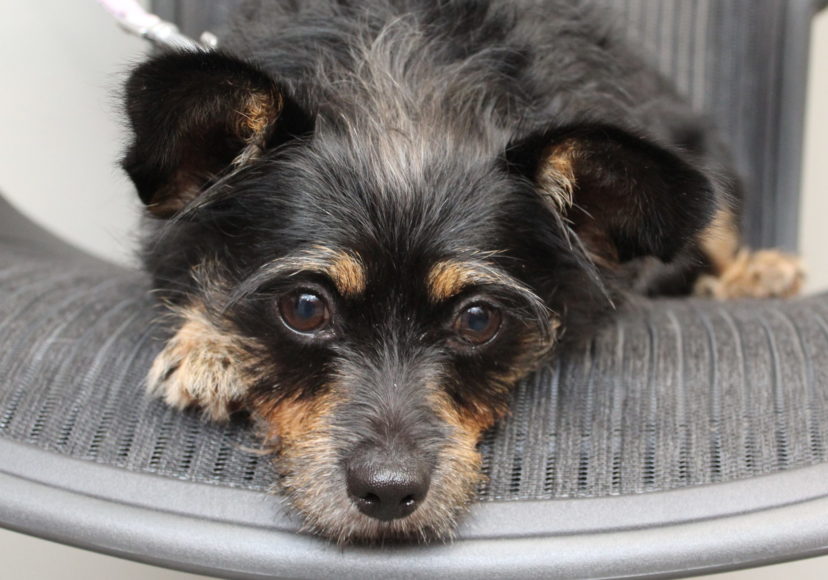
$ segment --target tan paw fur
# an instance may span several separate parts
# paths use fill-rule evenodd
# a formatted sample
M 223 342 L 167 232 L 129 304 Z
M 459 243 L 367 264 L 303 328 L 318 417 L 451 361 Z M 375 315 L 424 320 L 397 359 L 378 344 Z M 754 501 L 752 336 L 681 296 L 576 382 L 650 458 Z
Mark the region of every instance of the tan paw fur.
M 696 295 L 721 299 L 744 298 L 785 298 L 795 296 L 801 291 L 805 278 L 805 272 L 800 259 L 796 256 L 776 250 L 762 250 L 753 252 L 742 248 L 730 263 L 724 268 L 719 276 L 706 275 L 699 278 L 694 289 Z
M 202 309 L 195 307 L 189 307 L 180 311 L 183 322 L 179 329 L 157 356 L 148 374 L 148 390 L 152 395 L 161 397 L 170 405 L 177 408 L 199 406 L 209 418 L 220 421 L 226 420 L 243 399 L 253 378 L 245 370 L 250 355 L 240 346 L 238 337 L 221 331 L 212 324 Z

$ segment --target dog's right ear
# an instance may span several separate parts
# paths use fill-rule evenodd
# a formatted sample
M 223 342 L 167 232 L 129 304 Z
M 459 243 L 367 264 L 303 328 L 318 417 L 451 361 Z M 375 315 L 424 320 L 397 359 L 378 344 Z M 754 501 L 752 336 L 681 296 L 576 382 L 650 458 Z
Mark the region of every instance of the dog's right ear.
M 264 149 L 278 145 L 294 136 L 309 133 L 313 128 L 313 121 L 266 73 L 247 62 L 218 52 L 184 52 L 160 55 L 137 67 L 126 84 L 126 108 L 134 138 L 121 164 L 133 181 L 141 198 L 151 213 L 159 217 L 171 217 L 196 197 L 214 180 L 232 166 L 249 162 Z

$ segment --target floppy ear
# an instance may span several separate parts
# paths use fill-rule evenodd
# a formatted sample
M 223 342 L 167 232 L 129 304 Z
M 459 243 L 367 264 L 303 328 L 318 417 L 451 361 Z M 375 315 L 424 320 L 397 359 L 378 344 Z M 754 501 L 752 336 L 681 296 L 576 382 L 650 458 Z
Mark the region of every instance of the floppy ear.
M 637 135 L 612 127 L 594 126 L 556 130 L 533 136 L 509 150 L 508 158 L 512 165 L 522 168 L 535 182 L 549 207 L 566 218 L 589 252 L 607 262 L 623 262 L 639 256 L 653 255 L 665 261 L 669 260 L 710 220 L 715 206 L 713 185 L 707 177 L 678 154 Z
M 276 145 L 295 135 L 312 131 L 312 121 L 267 74 L 248 63 L 218 52 L 183 52 L 160 55 L 134 69 L 126 85 L 126 108 L 134 138 L 122 162 L 149 211 L 159 217 L 169 217 L 181 209 L 231 166 L 243 164 L 256 157 L 264 148 Z

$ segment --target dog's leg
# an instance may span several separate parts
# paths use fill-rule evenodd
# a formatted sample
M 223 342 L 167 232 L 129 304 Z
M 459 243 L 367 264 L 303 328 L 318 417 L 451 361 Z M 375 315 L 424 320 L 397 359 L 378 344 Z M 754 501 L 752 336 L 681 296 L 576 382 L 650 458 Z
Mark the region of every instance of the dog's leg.
M 805 276 L 804 269 L 798 257 L 775 249 L 753 251 L 743 246 L 735 222 L 734 214 L 727 210 L 719 210 L 713 222 L 702 234 L 698 243 L 710 262 L 710 273 L 701 275 L 695 285 L 694 294 L 717 299 L 791 297 L 799 293 L 802 287 Z
M 211 322 L 202 307 L 191 306 L 177 310 L 182 322 L 176 333 L 156 357 L 148 375 L 148 389 L 151 394 L 161 397 L 170 405 L 177 408 L 199 406 L 209 418 L 219 421 L 226 420 L 240 405 L 252 380 L 246 366 L 249 356 L 242 346 L 238 337 L 219 329 Z

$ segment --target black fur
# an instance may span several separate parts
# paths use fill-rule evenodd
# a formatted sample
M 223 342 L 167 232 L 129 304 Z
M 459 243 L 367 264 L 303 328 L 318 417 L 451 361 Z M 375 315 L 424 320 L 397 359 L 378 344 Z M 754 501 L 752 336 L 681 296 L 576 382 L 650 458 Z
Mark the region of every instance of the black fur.
M 735 188 L 722 148 L 704 121 L 691 113 L 666 82 L 621 42 L 601 14 L 584 2 L 548 0 L 542 2 L 374 0 L 370 1 L 245 2 L 220 53 L 159 55 L 137 68 L 127 86 L 127 108 L 135 138 L 123 162 L 145 203 L 163 206 L 145 244 L 145 262 L 166 300 L 179 304 L 204 303 L 217 326 L 253 339 L 259 367 L 271 369 L 250 386 L 248 405 L 319 399 L 332 392 L 339 404 L 326 423 L 330 483 L 317 506 L 300 497 L 309 490 L 289 482 L 324 459 L 288 456 L 282 466 L 288 493 L 316 531 L 343 540 L 446 536 L 475 483 L 467 484 L 462 501 L 445 492 L 454 504 L 420 508 L 424 518 L 409 526 L 348 521 L 361 516 L 338 505 L 336 486 L 345 487 L 341 466 L 366 445 L 418 456 L 432 471 L 432 496 L 455 474 L 440 456 L 455 432 L 428 397 L 436 387 L 478 431 L 504 412 L 512 385 L 547 356 L 554 346 L 583 339 L 622 304 L 625 292 L 684 291 L 705 266 L 695 240 L 716 210 L 730 206 Z M 317 271 L 268 269 L 287 256 L 318 247 L 358 255 L 366 271 L 366 288 L 356 296 L 341 296 L 331 280 Z M 300 288 L 327 297 L 332 310 L 330 333 L 324 339 L 299 336 L 279 321 L 278 298 Z M 435 304 L 425 283 L 434 265 L 447 260 L 485 262 L 502 280 L 465 288 L 460 295 Z M 490 303 L 506 314 L 496 338 L 480 346 L 458 345 L 450 323 L 469 300 Z M 536 179 L 556 143 L 575 146 L 573 204 L 562 203 Z M 284 106 L 259 137 L 239 133 L 239 112 L 250 91 L 278 96 Z M 248 157 L 238 159 L 255 137 L 259 143 Z M 318 515 L 332 509 L 333 520 Z

